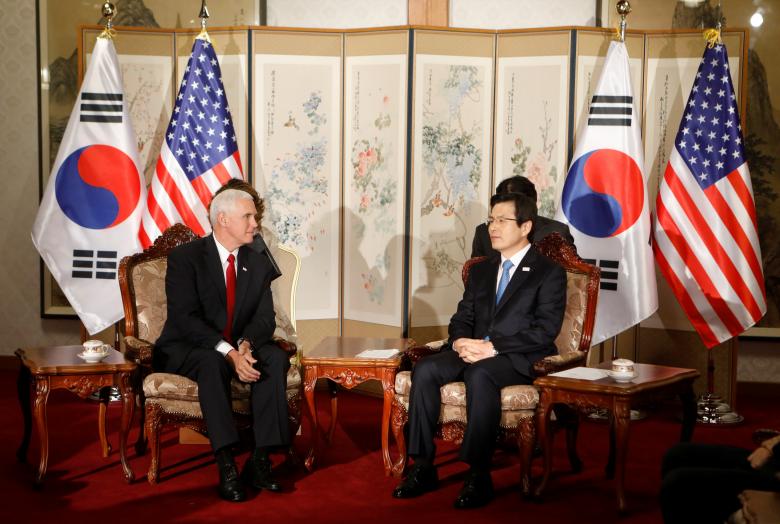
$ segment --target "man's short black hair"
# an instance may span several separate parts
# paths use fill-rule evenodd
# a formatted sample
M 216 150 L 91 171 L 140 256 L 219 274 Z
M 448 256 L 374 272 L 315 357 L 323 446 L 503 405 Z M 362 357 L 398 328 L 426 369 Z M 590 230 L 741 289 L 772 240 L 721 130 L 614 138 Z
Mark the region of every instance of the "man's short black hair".
M 537 201 L 537 193 L 534 183 L 525 177 L 516 175 L 501 181 L 496 188 L 496 194 L 513 193 L 519 193 L 528 197 L 535 202 Z
M 515 217 L 518 227 L 527 221 L 531 221 L 532 225 L 531 229 L 528 235 L 528 239 L 532 242 L 536 219 L 538 215 L 536 200 L 530 198 L 526 195 L 514 192 L 507 193 L 497 193 L 491 197 L 490 205 L 491 209 L 498 203 L 513 202 L 515 209 Z

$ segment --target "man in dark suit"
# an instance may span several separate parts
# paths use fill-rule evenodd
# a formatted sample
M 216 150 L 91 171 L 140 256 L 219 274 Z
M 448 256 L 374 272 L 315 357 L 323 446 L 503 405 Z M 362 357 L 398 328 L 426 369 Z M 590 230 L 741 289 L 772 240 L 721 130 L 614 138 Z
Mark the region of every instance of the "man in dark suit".
M 393 492 L 395 498 L 407 498 L 420 495 L 437 487 L 438 477 L 433 462 L 435 454 L 434 435 L 440 412 L 440 387 L 448 382 L 463 381 L 466 386 L 468 422 L 459 458 L 471 465 L 464 486 L 455 502 L 455 508 L 479 507 L 490 501 L 493 493 L 490 465 L 501 416 L 500 390 L 506 386 L 533 383 L 533 363 L 555 352 L 554 342 L 562 323 L 566 299 L 566 278 L 564 269 L 539 253 L 529 242 L 536 213 L 536 202 L 518 193 L 511 192 L 492 196 L 489 229 L 492 247 L 500 254 L 471 266 L 463 297 L 449 325 L 449 342 L 440 353 L 421 358 L 413 370 L 409 406 L 408 449 L 414 463 L 407 477 Z
M 533 236 L 528 238 L 532 243 L 539 240 L 556 231 L 568 242 L 574 245 L 574 240 L 567 225 L 559 221 L 541 216 L 537 216 L 534 222 Z M 524 176 L 515 175 L 502 181 L 496 188 L 496 194 L 502 194 L 512 192 L 523 194 L 535 202 L 537 201 L 537 193 L 534 184 Z M 487 225 L 483 223 L 476 227 L 473 241 L 471 257 L 486 256 L 494 256 L 498 254 L 492 247 Z
M 197 382 L 200 402 L 220 476 L 219 495 L 230 502 L 246 500 L 245 484 L 278 492 L 281 486 L 272 478 L 269 451 L 273 448 L 290 444 L 286 395 L 286 375 L 290 365 L 288 355 L 271 341 L 276 325 L 270 285 L 276 274 L 269 259 L 250 248 L 257 227 L 256 208 L 251 195 L 243 191 L 232 189 L 218 193 L 211 202 L 209 216 L 214 234 L 178 247 L 170 252 L 166 277 L 167 319 L 161 335 L 155 345 L 155 369 L 187 376 Z M 239 478 L 231 449 L 239 440 L 232 413 L 230 383 L 234 375 L 251 385 L 251 400 L 255 448 Z

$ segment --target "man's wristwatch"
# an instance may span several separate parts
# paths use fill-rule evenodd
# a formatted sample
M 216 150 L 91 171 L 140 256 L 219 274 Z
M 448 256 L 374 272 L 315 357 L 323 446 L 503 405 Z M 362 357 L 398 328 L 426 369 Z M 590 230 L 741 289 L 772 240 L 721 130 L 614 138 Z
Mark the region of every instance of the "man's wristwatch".
M 243 342 L 248 342 L 250 347 L 250 351 L 254 350 L 251 340 L 247 338 L 243 337 L 239 338 L 236 342 L 236 350 L 240 347 Z
M 493 355 L 492 355 L 493 357 L 498 356 L 499 352 L 498 351 L 494 346 L 493 348 Z

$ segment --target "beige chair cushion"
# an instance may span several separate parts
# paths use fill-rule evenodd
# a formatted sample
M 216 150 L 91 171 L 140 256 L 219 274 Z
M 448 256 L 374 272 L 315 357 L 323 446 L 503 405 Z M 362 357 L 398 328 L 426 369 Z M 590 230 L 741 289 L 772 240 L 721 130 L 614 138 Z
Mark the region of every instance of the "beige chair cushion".
M 558 350 L 558 354 L 565 357 L 571 353 L 578 352 L 580 342 L 582 337 L 587 301 L 587 287 L 589 280 L 588 275 L 571 272 L 567 272 L 567 291 L 566 304 L 563 322 L 559 333 L 555 340 L 555 344 Z
M 539 394 L 537 388 L 531 385 L 518 385 L 502 388 L 501 393 L 501 402 L 502 410 L 533 410 L 537 407 L 539 400 Z M 464 382 L 454 382 L 444 385 L 441 389 L 442 404 L 446 406 L 463 407 L 465 417 L 466 398 L 466 388 Z M 396 395 L 408 397 L 411 387 L 411 372 L 405 371 L 397 374 L 395 385 Z
M 167 301 L 165 291 L 165 277 L 167 269 L 167 258 L 160 258 L 138 264 L 132 272 L 133 287 L 136 301 L 138 338 L 147 341 L 153 341 L 158 340 L 167 317 Z
M 195 403 L 199 403 L 197 383 L 187 377 L 170 373 L 152 373 L 145 378 L 143 388 L 147 401 L 157 399 Z M 241 400 L 248 400 L 250 393 L 250 385 L 234 379 L 231 382 L 231 394 L 234 401 Z M 287 374 L 287 391 L 299 391 L 301 384 L 301 375 L 297 366 L 291 366 Z
M 535 416 L 535 409 L 517 409 L 515 410 L 502 408 L 500 424 L 501 428 L 514 428 L 518 426 L 521 421 Z M 467 423 L 466 406 L 446 404 L 442 404 L 439 420 L 440 424 L 455 422 Z M 408 395 L 403 395 L 397 394 L 395 398 L 402 405 L 404 409 L 408 411 L 409 401 Z

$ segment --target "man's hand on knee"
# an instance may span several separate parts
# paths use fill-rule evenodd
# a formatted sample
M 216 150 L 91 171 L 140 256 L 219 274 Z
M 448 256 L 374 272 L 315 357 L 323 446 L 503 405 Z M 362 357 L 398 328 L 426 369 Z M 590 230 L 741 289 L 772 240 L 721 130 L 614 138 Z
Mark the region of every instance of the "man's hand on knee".
M 232 350 L 225 356 L 235 371 L 239 379 L 243 382 L 256 382 L 260 377 L 260 372 L 252 366 L 257 362 L 252 356 L 251 351 L 244 349 L 242 352 L 243 343 L 239 348 L 239 350 Z

